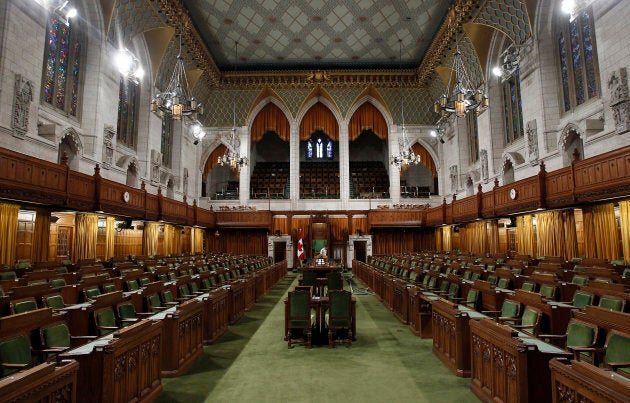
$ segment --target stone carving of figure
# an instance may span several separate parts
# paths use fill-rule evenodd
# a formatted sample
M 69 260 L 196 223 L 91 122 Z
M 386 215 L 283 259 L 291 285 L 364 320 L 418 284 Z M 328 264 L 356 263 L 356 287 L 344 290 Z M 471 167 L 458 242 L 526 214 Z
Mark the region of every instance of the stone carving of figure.
M 457 165 L 454 165 L 449 168 L 451 184 L 451 190 L 454 194 L 455 193 L 457 192 L 458 184 L 458 176 L 457 171 L 458 173 Z
M 537 130 L 537 124 L 536 120 L 533 120 L 526 123 L 526 132 L 528 144 L 529 160 L 532 165 L 536 165 L 538 161 L 539 157 L 538 139 Z
M 613 71 L 609 80 L 608 81 L 608 87 L 611 93 L 611 99 L 610 106 L 612 110 L 615 124 L 615 129 L 617 134 L 621 134 L 630 130 L 630 99 L 627 78 L 627 72 L 626 68 L 620 68 L 619 70 Z
M 20 74 L 16 74 L 15 81 L 15 90 L 13 106 L 13 112 L 11 122 L 11 126 L 14 130 L 14 135 L 17 137 L 23 138 L 28 130 L 28 126 L 30 107 L 30 103 L 32 100 L 32 89 L 33 85 L 31 81 L 23 78 Z
M 489 174 L 488 169 L 489 171 L 488 164 L 488 153 L 486 149 L 481 149 L 480 152 L 481 165 L 482 177 L 483 181 L 487 181 Z

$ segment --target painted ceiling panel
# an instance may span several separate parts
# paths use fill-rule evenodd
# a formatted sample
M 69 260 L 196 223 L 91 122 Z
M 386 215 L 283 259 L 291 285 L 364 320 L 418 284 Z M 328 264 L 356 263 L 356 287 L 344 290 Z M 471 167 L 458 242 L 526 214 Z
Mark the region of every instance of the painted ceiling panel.
M 452 0 L 394 0 L 387 2 L 368 0 L 360 0 L 291 2 L 274 0 L 254 1 L 230 0 L 184 0 L 184 4 L 210 53 L 221 70 L 264 70 L 324 68 L 388 68 L 417 67 L 441 23 Z M 399 38 L 403 46 L 402 56 L 403 64 L 399 62 Z M 238 61 L 235 54 L 234 41 L 239 41 Z

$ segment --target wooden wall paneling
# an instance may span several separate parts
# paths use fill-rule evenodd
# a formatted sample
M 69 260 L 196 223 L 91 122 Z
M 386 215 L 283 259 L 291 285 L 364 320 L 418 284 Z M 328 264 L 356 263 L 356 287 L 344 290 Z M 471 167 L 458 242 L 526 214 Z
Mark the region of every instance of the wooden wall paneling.
M 540 190 L 539 177 L 535 176 L 515 182 L 511 184 L 499 187 L 494 189 L 495 197 L 495 213 L 499 216 L 503 214 L 515 213 L 522 211 L 535 210 L 541 206 L 541 195 Z M 513 200 L 510 196 L 511 189 L 516 189 L 517 198 Z
M 197 216 L 197 225 L 203 226 L 209 228 L 214 228 L 216 223 L 214 211 L 197 208 L 196 212 Z
M 100 210 L 109 213 L 128 216 L 138 218 L 144 217 L 146 207 L 145 202 L 145 190 L 131 187 L 127 185 L 104 179 L 100 179 L 99 198 L 97 202 Z M 122 195 L 127 191 L 129 194 L 129 201 L 125 202 Z
M 272 222 L 271 233 L 274 234 L 278 232 L 278 230 L 280 234 L 289 234 L 289 220 L 287 216 L 285 215 L 274 215 L 272 218 Z
M 187 204 L 184 202 L 182 202 L 162 197 L 162 203 L 161 218 L 166 221 L 170 221 L 180 223 L 187 223 Z
M 143 230 L 134 229 L 123 229 L 125 230 L 116 231 L 114 238 L 114 256 L 142 255 Z
M 491 218 L 495 217 L 495 213 L 494 208 L 495 210 L 494 195 L 494 190 L 483 193 L 481 199 L 481 217 L 486 218 Z
M 219 252 L 235 254 L 244 254 L 267 255 L 267 239 L 268 231 L 259 229 L 220 229 L 218 237 L 213 235 L 208 238 L 208 251 L 213 252 Z
M 106 245 L 106 228 L 104 227 L 98 227 L 97 232 L 96 256 L 96 257 L 102 260 L 103 261 L 105 261 Z
M 630 146 L 621 149 L 587 159 L 574 162 L 575 188 L 576 198 L 580 201 L 588 201 L 601 199 L 607 197 L 621 196 L 626 195 L 630 190 Z
M 546 201 L 546 206 L 550 208 L 562 207 L 575 203 L 574 192 L 573 168 L 570 166 L 546 173 L 545 189 Z
M 329 218 L 330 234 L 332 238 L 331 241 L 338 241 L 347 240 L 350 233 L 350 230 L 348 226 L 348 219 L 347 215 L 330 215 Z
M 265 228 L 270 230 L 272 225 L 272 216 L 270 211 L 251 211 L 239 210 L 237 211 L 222 211 L 216 212 L 216 224 L 218 227 L 245 228 Z
M 478 202 L 479 200 L 477 195 L 473 195 L 459 200 L 453 200 L 452 204 L 453 212 L 453 220 L 457 222 L 468 221 L 474 220 L 479 218 L 479 206 Z
M 504 227 L 500 226 L 498 230 L 499 237 L 498 248 L 498 252 L 500 253 L 504 253 L 508 251 L 508 238 L 507 229 Z
M 67 207 L 81 211 L 93 211 L 96 206 L 96 201 L 95 197 L 96 193 L 96 184 L 93 176 L 74 171 L 69 171 L 68 175 L 67 190 Z
M 368 232 L 368 219 L 367 215 L 363 214 L 359 214 L 361 215 L 352 215 L 351 220 L 351 234 L 358 234 L 360 230 L 363 234 Z
M 578 256 L 585 256 L 584 230 L 584 224 L 583 211 L 580 209 L 574 209 L 574 214 L 576 230 L 576 235 L 578 247 Z
M 32 255 L 33 242 L 34 234 L 34 228 L 35 224 L 34 221 L 18 221 L 16 239 L 16 252 L 15 256 L 16 260 L 21 259 L 26 259 L 30 260 Z

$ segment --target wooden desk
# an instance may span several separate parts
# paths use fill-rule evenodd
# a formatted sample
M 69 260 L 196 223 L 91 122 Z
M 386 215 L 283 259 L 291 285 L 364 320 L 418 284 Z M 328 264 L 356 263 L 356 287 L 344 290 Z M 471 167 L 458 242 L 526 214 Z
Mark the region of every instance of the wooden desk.
M 203 352 L 203 322 L 202 317 L 203 303 L 195 299 L 191 299 L 149 317 L 153 321 L 161 321 L 163 324 L 161 354 L 161 377 L 173 377 L 181 375 Z
M 549 362 L 551 374 L 552 394 L 552 400 L 554 403 L 571 401 L 584 402 L 588 401 L 597 402 L 628 402 L 630 395 L 630 380 L 617 374 L 592 365 L 588 363 L 575 361 L 562 360 L 554 358 Z
M 57 366 L 53 363 L 47 362 L 11 375 L 0 380 L 0 396 L 2 396 L 2 401 L 7 403 L 20 402 L 73 402 L 78 401 L 76 392 L 77 388 L 77 374 L 79 369 L 79 365 L 76 361 L 68 360 Z
M 424 291 L 417 287 L 412 287 L 409 291 L 409 326 L 414 334 L 423 338 L 432 338 L 432 303 L 441 298 L 432 292 Z
M 209 344 L 214 343 L 228 328 L 230 312 L 229 309 L 229 291 L 222 287 L 213 290 L 196 298 L 204 303 L 203 314 L 203 344 Z
M 471 365 L 471 389 L 476 396 L 483 401 L 524 402 L 541 402 L 550 400 L 551 388 L 549 362 L 552 358 L 559 357 L 571 358 L 572 354 L 535 338 L 525 337 L 520 337 L 518 332 L 506 325 L 500 325 L 489 319 L 469 321 L 471 332 L 471 352 L 472 356 Z
M 325 314 L 328 307 L 329 301 L 328 297 L 312 297 L 310 303 L 311 308 L 315 310 L 315 331 L 320 334 L 324 334 L 326 329 L 325 322 Z M 351 302 L 351 316 L 353 341 L 356 341 L 356 298 L 352 295 Z M 284 298 L 285 311 L 284 332 L 283 336 L 285 341 L 288 330 L 288 325 L 289 309 L 288 298 Z
M 154 400 L 162 391 L 160 368 L 161 357 L 160 350 L 162 343 L 162 323 L 158 321 L 148 321 L 144 320 L 84 345 L 61 354 L 59 358 L 76 360 L 79 364 L 80 368 L 77 381 L 77 402 L 149 402 Z M 170 350 L 173 345 L 168 345 Z
M 469 323 L 470 319 L 475 319 L 488 318 L 484 315 L 464 306 L 452 303 L 443 299 L 433 301 L 432 307 L 433 353 L 456 375 L 462 377 L 470 377 L 471 372 L 470 351 L 470 330 Z

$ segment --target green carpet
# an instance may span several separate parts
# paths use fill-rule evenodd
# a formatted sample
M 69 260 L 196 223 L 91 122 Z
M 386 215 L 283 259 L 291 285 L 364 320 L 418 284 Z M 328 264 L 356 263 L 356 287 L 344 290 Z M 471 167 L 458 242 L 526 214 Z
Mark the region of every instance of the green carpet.
M 177 378 L 163 379 L 164 391 L 157 402 L 316 402 L 342 401 L 349 402 L 454 402 L 478 401 L 469 389 L 470 380 L 456 377 L 433 355 L 431 339 L 423 340 L 413 335 L 407 326 L 403 325 L 372 295 L 357 295 L 357 341 L 349 348 L 339 345 L 332 349 L 327 346 L 315 346 L 310 350 L 300 344 L 289 350 L 284 339 L 284 308 L 283 299 L 290 287 L 297 283 L 296 274 L 290 274 L 278 285 L 235 325 L 231 327 L 215 344 L 205 347 L 203 356 L 195 362 L 185 374 Z

